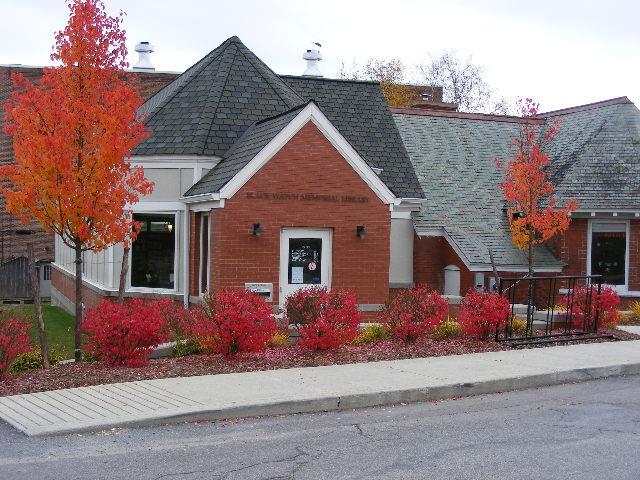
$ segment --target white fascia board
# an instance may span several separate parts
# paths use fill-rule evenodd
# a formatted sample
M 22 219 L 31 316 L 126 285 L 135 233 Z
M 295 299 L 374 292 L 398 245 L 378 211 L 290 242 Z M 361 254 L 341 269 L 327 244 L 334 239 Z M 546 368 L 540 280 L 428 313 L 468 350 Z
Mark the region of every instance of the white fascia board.
M 444 228 L 440 227 L 436 227 L 434 228 L 430 228 L 424 229 L 426 228 L 415 229 L 418 237 L 441 237 L 445 235 L 445 233 Z
M 590 216 L 593 214 L 608 214 L 614 216 L 621 215 L 619 214 L 627 215 L 640 216 L 640 209 L 587 209 L 581 210 L 579 209 L 572 212 L 570 216 L 574 217 L 577 215 L 583 215 Z
M 220 197 L 219 193 L 204 193 L 206 194 L 201 194 L 190 196 L 185 196 L 179 197 L 179 200 L 186 204 L 190 204 L 204 202 L 215 201 L 219 201 Z
M 427 199 L 415 198 L 396 198 L 395 202 L 389 205 L 390 211 L 394 212 L 394 211 L 417 212 L 421 210 L 422 206 L 427 203 Z
M 208 212 L 213 209 L 217 209 L 224 208 L 225 202 L 224 198 L 219 200 L 202 202 L 197 203 L 189 204 L 189 210 L 195 212 Z
M 230 198 L 239 190 L 305 125 L 310 121 L 316 126 L 349 164 L 379 198 L 384 204 L 391 204 L 396 200 L 395 196 L 373 170 L 340 133 L 312 101 L 298 113 L 285 128 L 284 128 L 238 173 L 220 190 L 220 198 Z
M 506 266 L 496 265 L 497 272 L 520 273 L 528 273 L 528 267 L 522 266 Z M 470 272 L 493 272 L 493 267 L 489 265 L 483 264 L 471 264 L 471 266 L 469 269 Z M 535 273 L 562 273 L 562 267 L 534 267 Z
M 180 211 L 185 210 L 185 205 L 183 202 L 167 201 L 142 201 L 135 204 L 128 206 L 126 210 L 130 210 L 134 212 L 163 212 Z
M 411 215 L 411 211 L 407 211 L 397 210 L 393 209 L 395 210 L 391 210 L 391 218 L 394 219 L 412 219 Z
M 155 163 L 181 163 L 185 162 L 194 163 L 210 163 L 214 162 L 216 163 L 220 161 L 222 157 L 214 156 L 190 155 L 165 155 L 143 156 L 138 156 L 134 155 L 129 158 L 130 163 L 138 163 L 143 164 L 152 162 Z

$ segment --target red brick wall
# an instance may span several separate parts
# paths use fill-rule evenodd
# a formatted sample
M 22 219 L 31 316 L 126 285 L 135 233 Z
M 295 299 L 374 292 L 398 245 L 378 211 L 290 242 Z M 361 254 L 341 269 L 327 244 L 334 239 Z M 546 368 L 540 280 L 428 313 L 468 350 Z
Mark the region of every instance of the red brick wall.
M 212 263 L 211 288 L 244 288 L 244 282 L 261 282 L 274 283 L 273 299 L 276 304 L 279 298 L 280 236 L 282 227 L 333 228 L 332 288 L 355 288 L 359 304 L 384 304 L 388 295 L 390 220 L 390 211 L 312 123 L 308 123 L 258 172 L 230 199 L 226 201 L 224 208 L 211 210 Z M 261 193 L 279 193 L 349 195 L 368 197 L 368 203 L 351 203 L 296 200 L 280 200 L 247 198 L 247 194 Z M 253 223 L 261 223 L 264 232 L 258 237 L 251 234 Z M 357 238 L 356 225 L 366 226 L 366 238 Z
M 68 299 L 70 302 L 75 303 L 75 278 L 62 272 L 55 268 L 51 268 L 51 274 L 52 286 Z M 104 299 L 105 297 L 83 284 L 82 291 L 82 300 L 86 308 L 90 308 L 94 306 Z
M 432 237 L 415 237 L 414 244 L 414 284 L 426 284 L 443 293 L 444 285 L 444 268 L 449 265 L 455 265 L 460 268 L 460 291 L 462 295 L 474 286 L 474 273 L 470 272 L 462 261 L 451 247 L 448 242 L 444 237 Z
M 574 218 L 571 222 L 568 230 L 553 237 L 547 244 L 556 257 L 568 264 L 563 270 L 563 275 L 586 275 L 587 255 L 587 243 L 588 219 L 580 218 Z
M 632 220 L 630 223 L 629 256 L 629 289 L 635 291 L 640 291 L 640 220 Z

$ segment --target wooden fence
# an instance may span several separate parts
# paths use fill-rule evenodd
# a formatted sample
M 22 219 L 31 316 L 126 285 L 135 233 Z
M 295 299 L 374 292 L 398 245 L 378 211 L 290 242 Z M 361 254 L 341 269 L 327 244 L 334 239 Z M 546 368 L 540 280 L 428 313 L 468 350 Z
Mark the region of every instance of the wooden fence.
M 0 301 L 5 300 L 27 300 L 32 299 L 31 286 L 31 281 L 29 273 L 28 259 L 25 257 L 17 257 L 0 265 Z

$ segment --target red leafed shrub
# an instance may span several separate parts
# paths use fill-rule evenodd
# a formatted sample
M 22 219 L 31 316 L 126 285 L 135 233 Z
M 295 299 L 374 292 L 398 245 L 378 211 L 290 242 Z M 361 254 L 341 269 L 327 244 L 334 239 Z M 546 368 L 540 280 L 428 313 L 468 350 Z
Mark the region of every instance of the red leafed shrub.
M 334 289 L 328 291 L 326 288 L 312 287 L 305 289 L 299 290 L 288 297 L 286 304 L 287 317 L 290 324 L 295 325 L 301 337 L 298 343 L 302 346 L 312 350 L 331 350 L 352 342 L 357 335 L 361 316 L 358 310 L 356 297 L 354 291 Z
M 386 306 L 382 316 L 390 335 L 407 343 L 432 333 L 436 326 L 446 320 L 448 311 L 448 302 L 436 291 L 430 291 L 426 285 L 420 285 L 413 288 L 404 289 L 395 296 Z
M 145 302 L 140 299 L 132 299 L 122 304 L 105 300 L 87 311 L 86 317 L 83 321 L 83 329 L 89 335 L 86 350 L 92 355 L 112 366 L 124 365 L 132 367 L 143 366 L 148 362 L 146 356 L 150 353 L 160 344 L 168 340 L 169 336 L 163 313 L 167 307 L 166 301 L 155 301 Z
M 460 307 L 458 315 L 458 321 L 461 325 L 465 334 L 469 335 L 478 336 L 483 339 L 488 339 L 491 333 L 495 332 L 496 328 L 501 328 L 509 315 L 510 307 L 508 300 L 504 297 L 494 292 L 482 292 L 473 290 L 469 292 L 465 297 Z
M 568 293 L 561 299 L 560 303 L 567 311 L 571 318 L 573 328 L 590 330 L 596 320 L 596 314 L 599 310 L 598 323 L 598 330 L 608 325 L 614 325 L 620 322 L 620 316 L 617 308 L 621 301 L 617 292 L 610 287 L 603 286 L 600 293 L 597 292 L 597 286 L 594 285 L 591 290 L 587 287 L 576 287 L 572 293 Z M 589 296 L 591 296 L 590 306 L 589 304 Z
M 232 355 L 243 352 L 252 352 L 264 350 L 276 331 L 276 323 L 271 313 L 271 307 L 265 300 L 256 294 L 246 290 L 232 290 L 228 289 L 206 294 L 203 299 L 202 310 L 203 315 L 195 319 L 192 332 L 201 347 L 207 351 L 227 355 Z
M 6 313 L 0 312 L 0 380 L 7 379 L 7 372 L 12 363 L 17 356 L 30 350 L 30 346 L 31 340 L 28 332 L 31 326 L 29 322 L 10 313 Z

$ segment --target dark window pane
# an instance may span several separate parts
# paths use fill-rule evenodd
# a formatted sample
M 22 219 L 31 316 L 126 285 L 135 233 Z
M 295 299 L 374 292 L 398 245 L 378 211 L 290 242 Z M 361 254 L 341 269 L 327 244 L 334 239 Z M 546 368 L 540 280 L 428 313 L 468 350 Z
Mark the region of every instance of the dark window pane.
M 321 277 L 321 261 L 322 239 L 318 238 L 291 238 L 289 242 L 288 279 L 288 284 L 320 284 L 322 280 Z
M 203 216 L 202 219 L 201 244 L 202 245 L 201 260 L 201 282 L 200 291 L 204 293 L 208 288 L 208 280 L 209 258 L 208 256 L 209 252 L 209 216 Z
M 626 232 L 592 232 L 591 259 L 591 273 L 595 275 L 602 275 L 605 283 L 613 285 L 625 285 Z
M 133 219 L 140 223 L 142 228 L 131 248 L 131 286 L 136 287 L 161 288 L 174 289 L 175 222 L 175 216 L 134 214 Z

